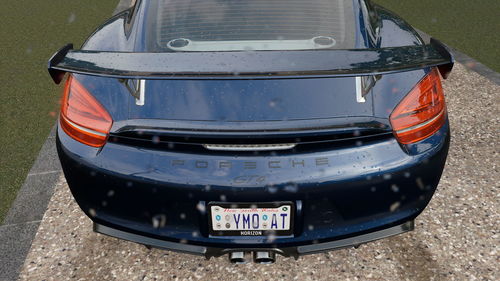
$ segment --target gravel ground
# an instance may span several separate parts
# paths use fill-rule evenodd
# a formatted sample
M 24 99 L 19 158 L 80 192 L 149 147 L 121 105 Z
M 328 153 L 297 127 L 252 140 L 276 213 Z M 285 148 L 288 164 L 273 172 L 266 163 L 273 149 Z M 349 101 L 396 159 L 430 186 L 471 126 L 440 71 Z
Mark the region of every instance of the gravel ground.
M 139 245 L 93 233 L 90 220 L 82 213 L 72 198 L 63 177 L 56 187 L 54 195 L 45 214 L 21 273 L 20 280 L 241 280 L 500 280 L 498 244 L 500 244 L 499 234 L 500 196 L 498 167 L 499 87 L 473 72 L 468 72 L 462 65 L 457 65 L 450 79 L 445 82 L 445 88 L 448 98 L 453 137 L 447 165 L 437 192 L 427 209 L 417 218 L 415 231 L 398 236 L 363 245 L 357 249 L 347 249 L 303 257 L 296 261 L 291 258 L 280 258 L 275 265 L 233 265 L 228 263 L 226 257 L 208 260 L 199 257 L 153 249 L 149 250 Z

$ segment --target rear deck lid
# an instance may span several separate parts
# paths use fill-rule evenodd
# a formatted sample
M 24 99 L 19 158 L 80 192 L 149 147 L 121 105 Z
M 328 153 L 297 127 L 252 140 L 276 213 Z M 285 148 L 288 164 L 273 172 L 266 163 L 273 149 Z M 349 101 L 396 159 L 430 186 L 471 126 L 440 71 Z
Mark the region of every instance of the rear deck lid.
M 372 100 L 369 94 L 363 102 L 358 101 L 356 97 L 356 78 L 350 77 L 342 78 L 273 79 L 251 80 L 145 80 L 145 84 L 143 96 L 143 106 L 131 100 L 129 111 L 129 119 L 157 119 L 203 121 L 274 121 L 330 118 L 335 117 L 366 116 L 372 116 Z

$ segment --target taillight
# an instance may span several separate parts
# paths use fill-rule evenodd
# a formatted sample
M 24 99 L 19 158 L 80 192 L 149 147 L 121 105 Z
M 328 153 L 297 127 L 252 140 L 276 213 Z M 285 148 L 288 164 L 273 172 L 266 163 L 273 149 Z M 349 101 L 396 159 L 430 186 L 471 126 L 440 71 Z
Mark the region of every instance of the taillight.
M 423 78 L 399 104 L 390 116 L 390 121 L 396 137 L 401 144 L 408 144 L 420 141 L 430 136 L 439 130 L 446 120 L 446 109 L 444 96 L 440 78 L 438 71 L 434 68 L 430 73 Z
M 106 142 L 113 121 L 110 115 L 104 108 L 87 90 L 83 85 L 70 75 L 65 86 L 62 100 L 60 122 L 62 129 L 70 136 L 76 140 L 90 146 L 97 147 L 102 147 Z

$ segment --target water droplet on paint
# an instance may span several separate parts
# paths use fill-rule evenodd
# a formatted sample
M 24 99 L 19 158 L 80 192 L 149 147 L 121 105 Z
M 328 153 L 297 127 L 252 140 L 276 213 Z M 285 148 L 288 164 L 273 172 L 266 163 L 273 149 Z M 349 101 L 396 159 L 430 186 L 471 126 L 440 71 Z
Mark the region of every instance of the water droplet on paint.
M 391 203 L 390 210 L 392 212 L 393 212 L 399 208 L 400 204 L 400 203 L 401 202 L 398 201 L 394 202 L 392 205 Z

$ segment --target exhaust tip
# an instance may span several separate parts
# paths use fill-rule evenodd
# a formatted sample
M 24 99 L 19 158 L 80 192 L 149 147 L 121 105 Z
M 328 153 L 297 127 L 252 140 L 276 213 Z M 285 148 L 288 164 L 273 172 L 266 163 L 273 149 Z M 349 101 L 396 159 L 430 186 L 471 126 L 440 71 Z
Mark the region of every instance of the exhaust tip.
M 243 264 L 247 263 L 246 259 L 245 258 L 245 253 L 243 252 L 231 252 L 229 255 L 229 261 L 234 264 Z
M 274 252 L 266 251 L 256 251 L 258 252 L 253 252 L 253 259 L 254 263 L 261 264 L 272 264 L 274 263 L 276 259 L 276 255 Z

